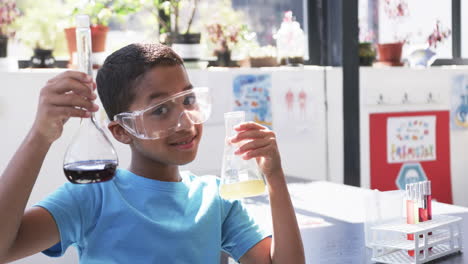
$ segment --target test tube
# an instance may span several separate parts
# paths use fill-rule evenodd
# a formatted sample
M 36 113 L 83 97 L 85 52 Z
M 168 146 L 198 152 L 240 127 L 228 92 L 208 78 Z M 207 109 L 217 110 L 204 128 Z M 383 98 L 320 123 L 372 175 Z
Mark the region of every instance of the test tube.
M 418 195 L 419 205 L 418 203 L 419 211 L 419 221 L 422 222 L 427 221 L 428 219 L 427 207 L 426 190 L 426 181 L 422 181 L 422 182 L 417 183 L 418 191 L 419 194 Z
M 419 222 L 423 222 L 428 220 L 427 215 L 427 209 L 425 193 L 425 189 L 426 183 L 425 181 L 421 181 L 421 182 L 416 183 L 418 191 L 418 202 Z M 422 238 L 425 236 L 421 235 L 418 237 Z
M 426 183 L 426 187 L 425 198 L 427 206 L 427 214 L 428 220 L 432 220 L 432 204 L 431 185 L 431 181 L 427 181 Z
M 411 188 L 413 204 L 415 205 L 413 207 L 414 211 L 414 224 L 420 223 L 419 222 L 419 214 L 418 197 L 419 193 L 418 191 L 417 184 L 413 183 L 410 187 Z
M 407 223 L 409 224 L 413 224 L 415 223 L 414 218 L 414 204 L 412 191 L 411 186 L 411 184 L 406 184 L 406 207 L 406 213 Z
M 407 223 L 410 224 L 416 224 L 418 219 L 418 205 L 416 200 L 415 202 L 415 193 L 414 184 L 407 184 L 406 187 L 407 200 L 406 202 L 407 208 L 406 206 L 407 214 Z M 407 234 L 407 239 L 410 240 L 414 240 L 414 234 Z M 408 255 L 410 256 L 414 256 L 414 250 L 408 250 Z
M 425 188 L 425 194 L 424 196 L 426 201 L 427 207 L 426 211 L 427 213 L 427 218 L 428 220 L 432 220 L 432 204 L 431 185 L 431 181 L 426 181 Z M 431 236 L 433 232 L 429 232 L 428 235 Z M 432 247 L 428 249 L 432 251 Z

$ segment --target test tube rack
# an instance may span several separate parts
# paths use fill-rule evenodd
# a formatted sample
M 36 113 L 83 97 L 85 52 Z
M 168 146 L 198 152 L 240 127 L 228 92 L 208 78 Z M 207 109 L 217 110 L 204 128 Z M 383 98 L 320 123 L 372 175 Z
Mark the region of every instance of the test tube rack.
M 462 250 L 461 217 L 445 215 L 434 215 L 432 220 L 427 221 L 416 224 L 407 224 L 402 220 L 396 223 L 388 223 L 372 227 L 370 232 L 396 232 L 399 236 L 389 236 L 393 239 L 380 239 L 371 243 L 372 249 L 372 261 L 380 263 L 386 263 L 390 264 L 397 263 L 402 263 L 415 264 L 424 263 Z M 412 240 L 407 239 L 407 234 L 413 234 L 416 239 Z M 413 250 L 415 254 L 411 257 L 408 253 L 409 250 Z

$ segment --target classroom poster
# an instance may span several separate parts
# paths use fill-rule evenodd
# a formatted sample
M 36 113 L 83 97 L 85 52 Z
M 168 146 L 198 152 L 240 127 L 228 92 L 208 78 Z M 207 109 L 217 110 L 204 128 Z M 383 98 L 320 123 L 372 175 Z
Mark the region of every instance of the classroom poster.
M 454 78 L 451 91 L 451 105 L 450 118 L 451 128 L 454 130 L 464 129 L 468 129 L 468 75 L 459 75 Z
M 275 114 L 275 120 L 278 121 L 279 125 L 286 126 L 290 132 L 293 128 L 297 134 L 305 134 L 310 133 L 317 127 L 319 117 L 317 112 L 318 104 L 314 102 L 317 100 L 317 94 L 313 94 L 312 89 L 307 83 L 306 78 L 303 74 L 295 74 L 291 73 L 286 76 L 283 76 L 279 86 L 274 88 L 276 97 L 274 101 L 275 108 L 273 110 Z
M 387 123 L 387 163 L 393 163 L 406 162 L 425 161 L 436 160 L 436 146 L 435 142 L 436 136 L 436 116 L 411 116 L 409 117 L 396 117 L 388 118 Z
M 446 203 L 452 203 L 450 159 L 450 131 L 449 124 L 450 115 L 449 111 L 440 111 L 399 112 L 385 113 L 373 113 L 369 115 L 369 126 L 370 188 L 382 191 L 395 190 L 405 188 L 402 180 L 407 182 L 415 177 L 419 180 L 428 178 L 432 183 L 432 194 L 434 199 Z
M 271 87 L 272 83 L 270 74 L 245 74 L 243 75 L 239 75 L 235 77 L 233 83 L 234 105 L 233 111 L 246 111 L 246 121 L 254 121 L 272 129 L 271 91 Z

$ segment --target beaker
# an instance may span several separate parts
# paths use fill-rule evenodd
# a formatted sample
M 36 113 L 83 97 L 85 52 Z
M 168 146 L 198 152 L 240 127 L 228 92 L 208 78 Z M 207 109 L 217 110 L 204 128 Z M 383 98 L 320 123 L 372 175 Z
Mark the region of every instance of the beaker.
M 67 179 L 73 183 L 96 183 L 110 180 L 114 177 L 118 163 L 118 159 L 115 150 L 110 141 L 96 119 L 94 112 L 90 118 L 81 119 L 79 130 L 76 133 L 65 154 L 63 168 Z M 92 76 L 91 41 L 91 37 L 89 19 L 88 15 L 77 15 L 76 20 L 77 26 L 76 30 L 77 52 L 78 66 L 79 70 Z
M 265 182 L 257 164 L 255 159 L 244 160 L 240 155 L 233 154 L 239 146 L 246 142 L 242 142 L 234 144 L 229 142 L 229 139 L 236 135 L 237 133 L 234 129 L 235 126 L 245 121 L 245 112 L 241 111 L 234 112 L 224 113 L 226 134 L 223 161 L 222 166 L 220 192 L 220 196 L 226 199 L 237 199 L 245 197 L 255 196 L 264 193 L 265 189 Z

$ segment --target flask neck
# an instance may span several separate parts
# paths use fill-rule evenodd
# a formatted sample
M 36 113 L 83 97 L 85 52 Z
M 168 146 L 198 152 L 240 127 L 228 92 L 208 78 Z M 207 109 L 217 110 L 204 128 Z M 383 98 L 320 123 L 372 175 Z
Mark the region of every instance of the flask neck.
M 225 129 L 225 134 L 227 138 L 231 137 L 235 135 L 235 133 L 234 126 L 236 125 L 226 124 Z
M 76 30 L 77 50 L 78 70 L 92 76 L 93 72 L 92 71 L 92 60 L 91 37 L 91 32 L 89 27 L 85 28 L 77 28 Z
M 226 137 L 231 137 L 237 134 L 237 133 L 234 128 L 236 126 L 245 121 L 245 114 L 242 112 L 231 112 L 225 114 L 225 127 Z
M 91 113 L 91 117 L 87 118 L 85 118 L 81 119 L 80 126 L 84 128 L 91 128 L 93 127 L 98 129 L 101 130 L 101 128 L 98 122 L 97 121 L 94 113 Z

